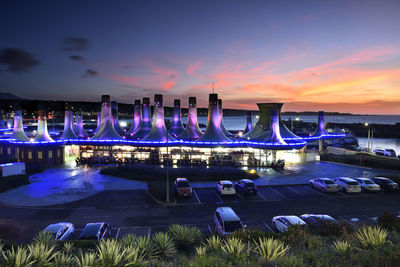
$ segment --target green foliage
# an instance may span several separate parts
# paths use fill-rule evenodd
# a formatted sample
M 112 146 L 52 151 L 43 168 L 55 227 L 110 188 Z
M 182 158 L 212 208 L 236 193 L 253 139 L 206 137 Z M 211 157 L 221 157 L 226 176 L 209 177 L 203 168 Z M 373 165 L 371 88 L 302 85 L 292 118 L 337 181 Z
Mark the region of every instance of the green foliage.
M 245 228 L 247 229 L 243 229 L 237 230 L 230 235 L 231 237 L 235 237 L 238 238 L 244 242 L 248 242 L 249 237 L 251 242 L 256 241 L 267 236 L 267 234 L 263 231 L 257 228 Z
M 68 254 L 71 254 L 74 250 L 74 243 L 70 242 L 65 242 L 63 245 L 63 251 Z
M 146 261 L 143 255 L 139 252 L 139 248 L 133 246 L 135 245 L 132 244 L 127 247 L 126 248 L 124 262 L 125 260 L 125 266 L 142 266 Z
M 83 253 L 85 252 L 80 251 L 78 255 L 74 257 L 75 262 L 78 267 L 87 267 L 96 266 L 97 262 L 97 258 L 95 253 L 93 252 L 89 252 Z
M 259 238 L 259 240 L 255 242 L 256 247 L 255 250 L 256 252 L 264 261 L 269 262 L 274 261 L 284 256 L 288 251 L 290 247 L 285 245 L 285 243 L 279 240 L 276 240 L 272 238 Z
M 309 266 L 305 264 L 304 265 L 303 259 L 300 257 L 295 256 L 291 255 L 286 255 L 288 256 L 277 258 L 274 262 L 274 266 L 281 267 L 298 267 Z
M 168 232 L 172 238 L 179 248 L 184 249 L 188 249 L 197 244 L 201 241 L 202 235 L 202 234 L 199 228 L 195 227 L 190 227 L 183 225 L 179 225 L 175 224 L 170 226 L 169 225 Z
M 356 237 L 362 246 L 366 248 L 370 248 L 379 246 L 383 245 L 386 241 L 386 238 L 388 234 L 387 230 L 381 228 L 377 226 L 377 227 L 366 226 L 359 229 L 355 234 Z
M 205 255 L 207 251 L 207 247 L 205 246 L 200 246 L 195 248 L 195 252 L 197 256 L 203 256 Z
M 323 242 L 322 238 L 319 236 L 314 235 L 310 235 L 306 240 L 306 244 L 305 245 L 307 249 L 314 250 L 318 250 L 322 249 L 323 245 L 324 245 Z
M 302 225 L 294 225 L 289 227 L 287 232 L 281 234 L 281 239 L 285 242 L 295 246 L 299 246 L 304 245 L 305 240 L 308 239 L 309 235 L 308 229 Z
M 338 241 L 333 241 L 333 245 L 332 246 L 335 252 L 342 254 L 346 253 L 351 250 L 351 246 L 350 242 L 349 242 L 345 240 L 336 240 Z
M 227 255 L 235 257 L 240 257 L 244 255 L 246 246 L 244 242 L 243 242 L 239 239 L 235 237 L 230 237 L 223 242 L 222 251 Z
M 135 243 L 135 241 L 137 238 L 137 236 L 133 234 L 127 234 L 129 235 L 125 235 L 120 241 L 123 247 L 127 247 Z
M 206 242 L 205 242 L 208 249 L 212 250 L 210 251 L 215 251 L 220 249 L 222 246 L 222 241 L 221 237 L 217 235 L 214 235 L 206 239 Z
M 126 249 L 123 249 L 120 244 L 114 239 L 106 239 L 106 240 L 99 241 L 101 242 L 97 245 L 97 254 L 98 260 L 100 265 L 105 267 L 112 266 L 117 266 L 121 265 L 125 255 Z
M 42 244 L 48 247 L 56 247 L 59 245 L 59 241 L 55 240 L 54 236 L 52 234 L 41 231 L 37 234 L 36 235 L 33 240 L 33 243 L 38 244 Z
M 215 254 L 205 254 L 207 255 L 192 257 L 190 261 L 187 265 L 183 265 L 183 266 L 198 267 L 214 267 L 229 266 L 233 266 L 227 263 L 226 263 L 224 258 L 219 255 Z
M 60 253 L 55 251 L 56 247 L 54 246 L 50 246 L 45 243 L 36 242 L 27 246 L 29 251 L 32 256 L 33 260 L 35 260 L 36 264 L 40 266 L 47 265 L 54 259 L 54 257 L 58 255 Z
M 76 249 L 96 249 L 96 248 L 98 241 L 94 240 L 73 240 L 75 241 L 71 241 Z
M 63 252 L 65 253 L 58 253 L 54 258 L 54 266 L 62 267 L 66 266 L 70 266 L 72 265 L 73 257 L 71 253 Z
M 400 232 L 400 218 L 392 214 L 387 213 L 389 212 L 384 212 L 384 214 L 378 217 L 377 221 L 378 225 L 379 226 L 384 228 L 390 231 L 394 230 L 395 231 Z
M 138 257 L 145 259 L 148 259 L 152 257 L 154 251 L 154 247 L 151 239 L 148 238 L 143 236 L 139 236 L 141 237 L 137 237 L 134 242 L 134 247 L 138 249 Z
M 26 267 L 30 266 L 35 262 L 32 257 L 32 255 L 28 249 L 26 248 L 21 247 L 17 247 L 15 250 L 13 246 L 11 249 L 3 253 L 3 262 L 5 266 Z
M 153 235 L 152 239 L 154 247 L 154 256 L 159 259 L 164 261 L 168 261 L 172 259 L 177 253 L 176 245 L 171 237 L 168 233 L 164 233 L 160 232 Z

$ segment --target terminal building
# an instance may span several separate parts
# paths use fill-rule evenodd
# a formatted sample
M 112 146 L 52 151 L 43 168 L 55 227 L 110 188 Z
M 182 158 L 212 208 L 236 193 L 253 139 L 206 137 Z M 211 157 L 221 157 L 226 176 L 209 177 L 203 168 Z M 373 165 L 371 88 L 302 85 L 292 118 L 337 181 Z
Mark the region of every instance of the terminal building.
M 168 130 L 165 125 L 163 96 L 157 93 L 154 97 L 154 111 L 151 117 L 150 98 L 146 97 L 141 100 L 135 100 L 134 105 L 132 124 L 128 129 L 122 129 L 118 124 L 118 111 L 116 103 L 112 102 L 109 95 L 102 95 L 101 111 L 98 116 L 97 127 L 91 135 L 84 129 L 82 116 L 76 114 L 74 123 L 74 113 L 70 110 L 65 110 L 64 127 L 58 138 L 53 139 L 48 132 L 46 114 L 42 109 L 38 113 L 37 135 L 29 137 L 25 134 L 21 111 L 15 111 L 13 133 L 7 138 L 0 139 L 0 154 L 3 159 L 8 158 L 20 162 L 44 167 L 58 165 L 70 160 L 77 160 L 86 163 L 124 162 L 128 163 L 143 162 L 151 164 L 190 165 L 225 166 L 267 166 L 270 162 L 282 159 L 296 161 L 296 154 L 302 151 L 308 142 L 320 140 L 320 150 L 323 139 L 337 138 L 344 137 L 344 134 L 330 134 L 326 132 L 323 112 L 319 113 L 317 130 L 306 138 L 297 136 L 288 129 L 282 121 L 281 114 L 282 103 L 257 103 L 260 113 L 256 125 L 252 125 L 251 114 L 247 114 L 247 123 L 243 127 L 243 134 L 234 134 L 226 129 L 223 119 L 222 101 L 217 94 L 209 94 L 208 119 L 207 127 L 203 133 L 199 127 L 197 116 L 196 97 L 189 97 L 187 122 L 184 128 L 181 118 L 181 103 L 179 99 L 174 100 L 174 113 L 172 125 Z

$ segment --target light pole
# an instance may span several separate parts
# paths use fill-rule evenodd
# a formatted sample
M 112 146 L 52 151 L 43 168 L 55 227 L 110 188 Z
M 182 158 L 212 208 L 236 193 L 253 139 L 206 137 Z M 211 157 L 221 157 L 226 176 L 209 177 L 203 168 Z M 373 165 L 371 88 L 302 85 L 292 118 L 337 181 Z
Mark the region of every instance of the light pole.
M 170 201 L 169 190 L 169 167 L 167 162 L 166 164 L 166 202 L 168 203 Z M 169 156 L 169 151 L 168 142 L 168 138 L 167 140 L 167 147 L 166 145 L 167 153 L 167 160 L 168 162 Z

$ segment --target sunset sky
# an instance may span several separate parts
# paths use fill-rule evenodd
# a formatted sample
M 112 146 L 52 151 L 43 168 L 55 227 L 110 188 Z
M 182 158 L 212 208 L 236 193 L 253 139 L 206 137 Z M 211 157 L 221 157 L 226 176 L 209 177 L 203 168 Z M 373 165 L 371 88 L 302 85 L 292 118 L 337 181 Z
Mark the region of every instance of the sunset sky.
M 224 100 L 224 108 L 256 109 L 256 102 L 285 102 L 284 111 L 309 111 L 318 110 L 373 114 L 400 114 L 400 1 L 188 1 L 0 1 L 0 92 L 8 92 L 24 98 L 35 99 L 100 101 L 100 94 L 111 94 L 112 98 L 123 103 L 133 103 L 134 99 L 162 92 L 166 99 L 166 105 L 172 105 L 173 98 L 180 98 L 186 107 L 188 96 L 197 96 L 199 106 L 206 106 L 214 80 L 215 90 Z

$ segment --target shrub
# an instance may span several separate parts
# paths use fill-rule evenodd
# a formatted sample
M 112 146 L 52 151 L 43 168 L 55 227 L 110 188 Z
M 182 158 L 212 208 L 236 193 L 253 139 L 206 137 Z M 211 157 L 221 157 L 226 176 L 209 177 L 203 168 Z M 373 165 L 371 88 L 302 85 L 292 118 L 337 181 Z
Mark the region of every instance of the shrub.
M 222 240 L 220 236 L 214 235 L 206 239 L 206 245 L 211 251 L 215 251 L 221 249 L 222 245 Z
M 32 257 L 35 261 L 37 265 L 41 266 L 49 264 L 54 258 L 56 256 L 60 253 L 59 252 L 55 252 L 55 246 L 51 246 L 47 245 L 44 243 L 36 242 L 36 243 L 28 245 L 28 249 Z
M 319 236 L 314 235 L 310 235 L 306 241 L 306 247 L 311 250 L 318 250 L 322 249 L 323 245 L 324 245 L 323 242 L 322 238 Z
M 305 240 L 308 239 L 309 235 L 308 229 L 302 225 L 294 225 L 289 227 L 287 232 L 283 233 L 280 235 L 282 240 L 290 244 L 292 244 L 296 246 L 300 246 L 304 244 Z
M 72 264 L 73 257 L 72 254 L 68 253 L 58 253 L 54 258 L 54 265 L 57 266 L 62 267 L 67 266 L 71 266 Z
M 81 251 L 80 251 L 78 256 L 74 256 L 74 260 L 75 260 L 77 266 L 82 267 L 95 266 L 95 265 L 97 262 L 96 254 L 93 252 L 88 252 L 84 253 Z
M 130 245 L 134 244 L 136 239 L 137 239 L 137 236 L 133 234 L 127 234 L 129 235 L 125 235 L 120 241 L 122 244 L 122 246 L 127 247 Z
M 230 235 L 231 237 L 235 237 L 241 239 L 243 242 L 247 242 L 250 237 L 250 241 L 256 241 L 267 236 L 267 234 L 263 231 L 257 228 L 245 228 L 247 229 L 243 229 L 237 230 Z
M 274 238 L 259 238 L 259 240 L 255 242 L 256 247 L 255 250 L 256 252 L 264 261 L 269 262 L 274 261 L 278 259 L 286 254 L 290 247 L 285 245 L 283 241 L 272 239 Z
M 205 255 L 207 251 L 207 247 L 203 246 L 198 246 L 200 247 L 196 247 L 195 250 L 197 256 L 203 256 Z
M 154 256 L 162 260 L 167 261 L 174 257 L 176 255 L 177 251 L 176 246 L 170 235 L 167 233 L 165 233 L 160 232 L 153 235 L 152 239 L 154 247 Z
M 348 252 L 351 248 L 351 243 L 345 240 L 343 241 L 339 240 L 337 241 L 333 241 L 333 245 L 332 246 L 335 252 L 340 253 L 344 253 Z
M 136 238 L 134 242 L 134 247 L 138 249 L 139 258 L 140 257 L 144 259 L 149 259 L 153 255 L 154 249 L 152 241 L 148 238 L 143 236 L 139 236 L 141 237 Z
M 357 231 L 355 235 L 363 247 L 367 248 L 376 247 L 382 245 L 386 242 L 386 238 L 388 234 L 387 230 L 381 228 L 377 226 L 377 227 L 366 226 L 361 228 Z
M 144 257 L 140 254 L 139 249 L 132 244 L 133 245 L 129 245 L 126 249 L 124 261 L 126 262 L 125 266 L 139 266 L 145 263 L 146 261 Z
M 224 259 L 224 258 L 219 255 L 211 254 L 207 254 L 202 256 L 193 257 L 187 265 L 182 265 L 184 266 L 197 267 L 215 267 L 228 266 L 232 266 L 231 264 L 227 264 Z
M 311 233 L 323 236 L 328 237 L 332 236 L 339 237 L 342 231 L 342 227 L 348 227 L 342 223 L 336 224 L 338 223 L 325 222 L 321 222 L 321 227 L 315 228 L 311 228 L 310 231 Z
M 235 257 L 240 257 L 244 255 L 246 245 L 239 239 L 235 237 L 231 237 L 226 240 L 225 240 L 223 245 L 222 247 L 222 251 L 227 255 Z
M 114 239 L 110 239 L 106 240 L 102 240 L 97 246 L 97 254 L 98 260 L 100 265 L 105 267 L 110 266 L 118 266 L 122 263 L 126 249 L 122 249 L 121 245 Z
M 394 230 L 395 231 L 400 232 L 400 218 L 392 214 L 387 213 L 389 212 L 384 212 L 384 214 L 378 217 L 377 221 L 378 225 L 379 226 L 384 228 L 390 231 Z
M 71 254 L 73 252 L 74 248 L 74 243 L 70 242 L 65 242 L 63 245 L 63 251 L 68 254 Z
M 286 255 L 288 256 L 277 258 L 274 262 L 274 266 L 283 267 L 297 267 L 310 266 L 305 264 L 304 265 L 303 259 L 300 257 L 293 256 L 291 255 Z
M 202 235 L 202 234 L 199 228 L 195 227 L 189 227 L 184 225 L 180 225 L 174 224 L 175 225 L 171 225 L 168 229 L 168 232 L 179 248 L 183 249 L 187 249 L 197 244 L 201 241 Z
M 52 234 L 41 231 L 37 234 L 36 235 L 33 240 L 33 243 L 38 244 L 42 244 L 48 247 L 56 247 L 59 245 L 59 241 L 55 240 L 54 236 Z
M 11 266 L 26 267 L 30 266 L 35 262 L 32 258 L 32 254 L 30 252 L 27 248 L 19 247 L 15 250 L 13 246 L 11 249 L 3 253 L 3 263 L 7 266 Z

